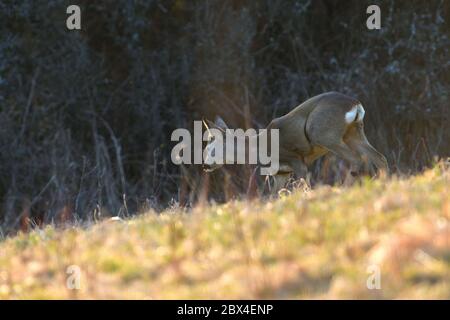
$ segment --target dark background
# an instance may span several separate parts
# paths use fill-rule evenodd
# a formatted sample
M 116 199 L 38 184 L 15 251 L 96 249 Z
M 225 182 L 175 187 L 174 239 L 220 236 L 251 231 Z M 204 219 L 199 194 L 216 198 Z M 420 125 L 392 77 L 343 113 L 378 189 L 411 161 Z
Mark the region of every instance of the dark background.
M 73 1 L 0 0 L 0 222 L 3 232 L 44 223 L 93 220 L 108 215 L 129 215 L 145 209 L 192 205 L 201 197 L 222 201 L 243 191 L 246 179 L 228 173 L 230 169 L 205 176 L 198 167 L 177 167 L 170 162 L 171 132 L 178 127 L 192 128 L 192 120 L 222 116 L 231 127 L 265 127 L 273 117 L 283 115 L 312 95 L 332 90 L 349 94 L 361 100 L 366 110 L 366 133 L 372 144 L 386 156 L 393 171 L 399 174 L 411 174 L 450 154 L 449 124 L 450 66 L 450 1 L 336 1 L 330 0 L 296 1 L 289 0 L 217 1 L 168 0 L 102 1 L 79 0 Z M 339 161 L 328 157 L 317 162 L 311 171 L 314 183 L 333 183 L 339 180 Z M 71 4 L 79 4 L 82 11 L 82 31 L 69 31 L 66 27 L 66 7 Z M 382 14 L 382 29 L 370 31 L 366 27 L 366 9 L 369 4 L 379 4 Z

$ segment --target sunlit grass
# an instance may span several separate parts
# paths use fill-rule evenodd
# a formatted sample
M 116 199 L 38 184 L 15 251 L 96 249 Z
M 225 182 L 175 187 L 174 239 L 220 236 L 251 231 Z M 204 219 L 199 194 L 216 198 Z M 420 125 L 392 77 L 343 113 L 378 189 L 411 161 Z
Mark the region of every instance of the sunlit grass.
M 415 177 L 368 180 L 349 188 L 321 187 L 305 193 L 299 190 L 273 201 L 231 202 L 226 204 L 197 208 L 188 213 L 172 211 L 158 215 L 153 211 L 125 221 L 104 221 L 87 228 L 72 228 L 61 230 L 51 227 L 8 238 L 0 243 L 0 299 L 33 298 L 127 298 L 163 298 L 295 298 L 431 298 L 450 299 L 450 205 L 449 194 L 450 170 L 443 163 Z M 81 269 L 80 290 L 70 290 L 67 286 L 67 267 L 75 264 Z M 381 273 L 381 289 L 369 290 L 366 285 L 369 265 L 378 267 Z

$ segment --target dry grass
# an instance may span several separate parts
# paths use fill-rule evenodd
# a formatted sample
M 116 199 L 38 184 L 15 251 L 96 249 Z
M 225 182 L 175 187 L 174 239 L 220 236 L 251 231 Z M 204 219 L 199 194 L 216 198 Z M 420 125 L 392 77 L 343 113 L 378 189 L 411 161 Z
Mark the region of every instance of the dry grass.
M 163 298 L 295 298 L 387 298 L 429 298 L 450 299 L 450 204 L 448 187 L 450 180 L 450 169 L 442 163 L 420 175 L 402 179 L 365 180 L 359 185 L 348 188 L 320 187 L 312 191 L 296 191 L 275 201 L 231 202 L 224 205 L 198 208 L 190 212 L 167 211 L 160 215 L 150 212 L 126 221 L 104 221 L 87 228 L 74 227 L 61 230 L 50 227 L 5 239 L 0 244 L 0 299 L 107 298 Z M 67 268 L 75 264 L 82 270 L 80 290 L 70 290 L 66 288 Z M 381 273 L 381 290 L 370 290 L 365 286 L 368 277 L 367 268 L 371 265 L 379 266 Z

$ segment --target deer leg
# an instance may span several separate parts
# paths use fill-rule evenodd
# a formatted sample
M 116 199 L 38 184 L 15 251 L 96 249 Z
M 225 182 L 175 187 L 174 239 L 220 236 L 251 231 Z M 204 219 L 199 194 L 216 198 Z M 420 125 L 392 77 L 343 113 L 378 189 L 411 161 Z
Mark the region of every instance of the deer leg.
M 290 175 L 290 173 L 282 173 L 284 174 L 279 174 L 272 176 L 267 176 L 268 185 L 271 197 L 272 196 L 277 196 L 279 191 L 284 187 L 289 179 Z M 273 178 L 273 183 L 270 182 L 270 178 Z
M 350 184 L 353 182 L 359 171 L 362 163 L 362 159 L 360 158 L 359 153 L 351 148 L 344 142 L 340 140 L 340 142 L 333 144 L 321 145 L 325 148 L 334 154 L 350 163 L 350 175 L 347 175 L 344 180 L 344 184 Z
M 348 135 L 348 137 L 345 137 L 344 140 L 352 149 L 357 151 L 366 163 L 369 162 L 374 165 L 379 170 L 383 170 L 387 173 L 389 173 L 389 169 L 388 164 L 386 158 L 371 145 L 367 139 L 361 127 L 353 128 L 352 135 Z
M 384 170 L 388 175 L 389 173 L 389 167 L 386 158 L 379 152 L 369 143 L 368 142 L 363 144 L 362 144 L 360 148 L 362 149 L 361 152 L 366 155 L 367 155 L 368 159 L 376 166 L 378 170 Z
M 322 145 L 322 146 L 339 157 L 350 162 L 351 165 L 359 166 L 361 163 L 361 158 L 360 158 L 358 153 L 350 148 L 347 144 L 342 141 L 334 144 L 324 145 Z
M 275 186 L 274 191 L 275 195 L 278 195 L 278 192 L 285 187 L 290 177 L 290 174 L 288 173 L 284 173 L 286 174 L 279 174 L 274 176 L 275 180 Z
M 303 178 L 306 179 L 307 177 L 308 169 L 307 171 L 307 166 L 300 160 L 295 160 L 290 162 L 290 166 L 291 166 L 294 172 L 297 179 Z

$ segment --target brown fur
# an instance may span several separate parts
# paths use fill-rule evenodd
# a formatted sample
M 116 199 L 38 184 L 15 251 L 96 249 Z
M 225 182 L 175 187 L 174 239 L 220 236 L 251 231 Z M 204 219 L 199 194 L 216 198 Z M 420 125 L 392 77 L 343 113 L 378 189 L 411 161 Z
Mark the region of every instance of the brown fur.
M 353 165 L 359 167 L 363 164 L 365 159 L 371 162 L 379 169 L 388 170 L 387 162 L 384 156 L 372 147 L 365 136 L 362 120 L 346 124 L 345 115 L 354 106 L 360 104 L 358 100 L 343 94 L 335 92 L 327 92 L 309 99 L 284 116 L 275 119 L 269 124 L 268 129 L 279 129 L 280 137 L 280 166 L 288 166 L 300 176 L 305 175 L 305 166 L 310 164 L 319 157 L 331 152 L 348 161 Z

